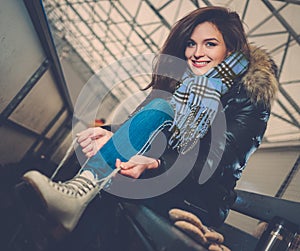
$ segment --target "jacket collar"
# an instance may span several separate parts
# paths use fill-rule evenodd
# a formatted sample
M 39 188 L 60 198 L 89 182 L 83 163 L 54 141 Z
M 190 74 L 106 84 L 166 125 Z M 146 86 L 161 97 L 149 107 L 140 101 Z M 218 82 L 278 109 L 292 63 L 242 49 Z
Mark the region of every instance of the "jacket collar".
M 268 53 L 264 49 L 257 47 L 253 45 L 250 45 L 250 52 L 249 69 L 242 78 L 242 82 L 248 94 L 252 101 L 256 103 L 260 102 L 264 103 L 267 107 L 271 107 L 273 101 L 275 100 L 278 89 L 277 68 L 273 60 Z

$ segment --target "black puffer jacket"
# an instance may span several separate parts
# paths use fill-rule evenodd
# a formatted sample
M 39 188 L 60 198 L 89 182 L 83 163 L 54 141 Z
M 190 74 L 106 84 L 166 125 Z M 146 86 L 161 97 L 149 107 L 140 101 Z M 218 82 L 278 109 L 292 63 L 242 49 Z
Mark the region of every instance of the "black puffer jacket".
M 217 226 L 221 224 L 226 218 L 230 207 L 235 199 L 234 188 L 251 154 L 259 147 L 266 129 L 272 103 L 275 98 L 278 87 L 278 83 L 276 77 L 277 69 L 274 63 L 267 53 L 262 49 L 252 46 L 251 51 L 249 68 L 242 78 L 236 80 L 236 84 L 221 98 L 222 106 L 214 122 L 218 124 L 225 115 L 226 125 L 225 131 L 221 132 L 222 137 L 215 137 L 214 132 L 210 131 L 201 141 L 195 164 L 192 155 L 191 158 L 192 163 L 186 163 L 186 167 L 193 165 L 191 172 L 178 186 L 165 194 L 145 201 L 146 204 L 161 213 L 166 214 L 169 208 L 178 207 L 194 212 L 207 224 Z M 162 162 L 161 170 L 168 169 L 174 162 L 178 155 L 175 150 L 168 149 L 161 158 Z M 218 163 L 208 181 L 205 177 L 214 163 Z M 149 98 L 144 102 L 149 102 L 153 95 L 150 94 Z

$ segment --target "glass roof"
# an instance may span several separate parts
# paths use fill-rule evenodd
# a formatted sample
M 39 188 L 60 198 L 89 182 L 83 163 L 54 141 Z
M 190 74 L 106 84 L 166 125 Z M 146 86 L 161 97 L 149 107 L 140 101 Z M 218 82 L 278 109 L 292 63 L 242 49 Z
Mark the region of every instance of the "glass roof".
M 60 58 L 69 61 L 84 80 L 88 81 L 94 74 L 118 62 L 118 67 L 111 67 L 115 77 L 120 83 L 112 88 L 109 81 L 102 75 L 98 75 L 104 88 L 111 91 L 109 97 L 117 103 L 121 103 L 125 99 L 149 83 L 151 71 L 151 61 L 161 46 L 172 25 L 183 16 L 196 8 L 211 5 L 225 6 L 238 12 L 244 21 L 246 31 L 249 41 L 267 49 L 275 60 L 280 69 L 280 93 L 272 111 L 269 125 L 264 139 L 263 146 L 289 146 L 300 145 L 300 75 L 298 59 L 300 54 L 300 24 L 299 20 L 300 10 L 300 2 L 295 0 L 277 1 L 264 0 L 260 1 L 238 0 L 217 1 L 211 0 L 201 1 L 191 0 L 72 0 L 43 0 L 45 9 L 58 51 Z M 129 114 L 148 93 L 144 93 L 137 98 L 131 99 L 126 109 Z

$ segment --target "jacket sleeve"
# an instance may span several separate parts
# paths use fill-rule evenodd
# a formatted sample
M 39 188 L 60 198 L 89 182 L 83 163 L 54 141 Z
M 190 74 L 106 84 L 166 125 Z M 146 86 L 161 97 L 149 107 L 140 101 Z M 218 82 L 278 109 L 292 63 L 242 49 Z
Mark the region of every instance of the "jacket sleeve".
M 259 146 L 267 126 L 267 122 L 269 118 L 270 112 L 262 103 L 254 104 L 248 99 L 243 99 L 234 99 L 235 104 L 230 106 L 231 110 L 227 112 L 225 107 L 227 128 L 225 132 L 225 146 L 223 150 L 223 155 L 220 151 L 220 149 L 216 149 L 217 153 L 215 154 L 222 154 L 221 160 L 217 170 L 216 176 L 220 178 L 219 182 L 224 185 L 228 189 L 234 189 L 236 182 L 240 177 L 242 172 L 245 167 L 248 160 L 251 155 Z
M 207 209 L 213 220 L 211 224 L 218 226 L 225 220 L 229 212 L 230 207 L 234 202 L 236 198 L 236 194 L 234 190 L 237 181 L 240 177 L 243 170 L 251 154 L 257 149 L 260 144 L 265 131 L 270 112 L 263 104 L 253 104 L 248 97 L 242 96 L 233 98 L 226 103 L 230 105 L 224 107 L 223 110 L 226 120 L 226 128 L 219 134 L 224 136 L 222 141 L 219 137 L 214 137 L 214 133 L 211 131 L 209 137 L 204 137 L 200 147 L 199 158 L 193 171 L 191 177 L 193 179 L 188 181 L 189 184 L 195 184 L 191 191 L 197 191 L 193 193 L 188 193 L 191 202 L 198 206 L 203 200 L 206 205 Z M 208 164 L 209 169 L 216 161 L 218 163 L 214 173 L 205 183 L 199 186 L 195 181 L 199 176 L 199 170 L 202 176 L 204 162 Z M 209 154 L 203 152 L 209 147 Z

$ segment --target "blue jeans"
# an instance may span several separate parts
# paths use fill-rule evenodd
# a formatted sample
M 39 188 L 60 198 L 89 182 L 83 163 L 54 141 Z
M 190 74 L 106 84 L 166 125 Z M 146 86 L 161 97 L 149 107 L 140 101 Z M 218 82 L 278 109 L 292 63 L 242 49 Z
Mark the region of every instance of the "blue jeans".
M 171 125 L 173 120 L 174 114 L 173 108 L 171 106 L 166 100 L 158 98 L 153 100 L 129 119 L 118 129 L 107 143 L 99 150 L 97 154 L 88 161 L 86 167 L 84 167 L 82 171 L 88 170 L 93 173 L 96 179 L 100 179 L 110 174 L 115 167 L 116 158 L 119 158 L 122 162 L 126 162 L 133 156 L 137 154 L 143 155 L 149 147 L 157 134 L 167 126 Z

